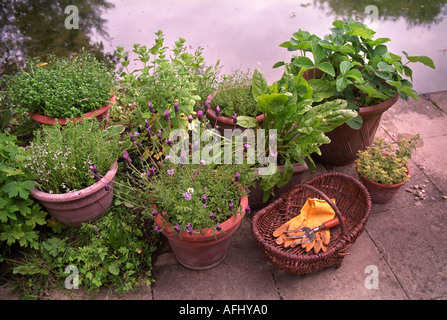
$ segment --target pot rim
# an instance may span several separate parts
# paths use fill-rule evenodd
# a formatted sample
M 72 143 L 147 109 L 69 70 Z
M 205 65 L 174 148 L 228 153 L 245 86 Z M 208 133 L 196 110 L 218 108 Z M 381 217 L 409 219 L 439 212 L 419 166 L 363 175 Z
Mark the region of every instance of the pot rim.
M 88 196 L 104 187 L 106 182 L 108 183 L 113 180 L 116 174 L 118 167 L 118 163 L 116 160 L 111 166 L 108 172 L 103 176 L 101 180 L 86 188 L 73 192 L 62 194 L 53 194 L 47 193 L 37 189 L 35 185 L 30 191 L 30 193 L 34 198 L 48 202 L 61 202 L 77 200 L 81 199 Z
M 46 124 L 54 125 L 57 121 L 61 125 L 65 125 L 68 120 L 76 122 L 81 122 L 84 118 L 97 117 L 102 114 L 108 111 L 116 100 L 116 96 L 112 94 L 112 97 L 107 101 L 110 101 L 110 104 L 105 105 L 95 110 L 86 113 L 82 116 L 70 119 L 66 118 L 57 118 L 51 117 L 28 111 L 29 116 L 34 120 L 41 123 Z
M 375 186 L 377 186 L 386 189 L 391 189 L 395 188 L 400 187 L 405 184 L 410 180 L 411 176 L 410 168 L 408 164 L 405 164 L 405 165 L 407 169 L 407 177 L 404 181 L 391 185 L 387 185 L 371 180 L 360 174 L 358 170 L 357 171 L 357 166 L 355 167 L 357 172 L 360 177 L 369 183 Z
M 218 237 L 224 235 L 230 231 L 236 226 L 239 225 L 245 215 L 245 209 L 248 205 L 248 196 L 246 195 L 241 198 L 239 207 L 238 211 L 235 215 L 231 217 L 221 224 L 221 231 L 214 231 L 210 228 L 205 228 L 201 229 L 199 234 L 195 234 L 191 235 L 187 232 L 183 231 L 179 233 L 173 230 L 171 223 L 164 220 L 160 213 L 157 213 L 154 222 L 161 228 L 163 233 L 169 238 L 171 237 L 178 238 L 185 241 L 207 241 Z

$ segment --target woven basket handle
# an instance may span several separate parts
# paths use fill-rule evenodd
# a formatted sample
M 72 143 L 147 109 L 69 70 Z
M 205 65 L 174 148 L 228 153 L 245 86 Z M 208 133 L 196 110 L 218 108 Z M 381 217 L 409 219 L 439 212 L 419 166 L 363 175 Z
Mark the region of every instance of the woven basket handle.
M 304 188 L 312 191 L 318 194 L 319 195 L 331 206 L 335 213 L 340 223 L 340 226 L 342 235 L 346 235 L 346 228 L 345 223 L 341 214 L 337 206 L 331 200 L 328 196 L 321 191 L 314 187 L 310 185 L 305 184 L 295 185 L 294 189 L 300 188 Z

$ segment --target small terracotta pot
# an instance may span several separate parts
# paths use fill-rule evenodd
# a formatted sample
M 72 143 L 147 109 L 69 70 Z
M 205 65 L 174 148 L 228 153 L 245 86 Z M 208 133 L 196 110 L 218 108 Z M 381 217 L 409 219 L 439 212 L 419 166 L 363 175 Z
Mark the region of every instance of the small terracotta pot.
M 231 240 L 232 236 L 239 226 L 245 214 L 245 209 L 248 204 L 248 197 L 245 196 L 241 198 L 239 210 L 237 214 L 220 225 L 223 230 L 214 232 L 210 228 L 206 229 L 201 229 L 200 234 L 193 233 L 192 235 L 185 231 L 178 234 L 170 222 L 166 223 L 162 216 L 159 213 L 155 218 L 155 222 L 162 231 L 162 233 L 166 236 L 178 262 L 189 269 L 198 270 L 203 270 L 212 268 L 218 265 L 225 259 Z
M 260 187 L 260 179 L 256 181 L 254 186 L 251 190 L 249 196 L 249 204 L 251 209 L 258 209 L 262 208 L 266 206 L 271 202 L 278 198 L 282 194 L 288 192 L 294 185 L 301 184 L 302 177 L 303 173 L 309 170 L 308 166 L 297 163 L 293 164 L 294 169 L 292 177 L 289 182 L 285 185 L 279 188 L 274 188 L 275 196 L 270 198 L 267 202 L 263 202 L 263 191 Z M 283 166 L 278 166 L 281 172 L 283 171 Z M 258 169 L 253 169 L 256 171 Z
M 32 119 L 42 124 L 50 125 L 54 125 L 57 121 L 61 125 L 65 125 L 68 121 L 77 122 L 81 122 L 85 118 L 96 117 L 100 121 L 104 120 L 107 122 L 109 119 L 110 109 L 113 102 L 115 102 L 116 97 L 114 94 L 110 100 L 111 104 L 105 105 L 98 109 L 85 113 L 82 117 L 78 117 L 71 119 L 60 119 L 49 117 L 35 113 L 29 112 L 28 113 Z
M 118 166 L 117 162 L 115 162 L 101 180 L 86 188 L 78 191 L 64 194 L 52 194 L 40 191 L 34 186 L 30 191 L 31 194 L 54 218 L 66 226 L 76 228 L 81 227 L 82 223 L 91 223 L 103 217 L 108 211 L 111 206 L 113 198 L 113 185 Z M 105 190 L 105 182 L 110 190 Z
M 370 194 L 371 200 L 373 203 L 380 204 L 385 204 L 390 202 L 395 196 L 401 187 L 406 184 L 409 180 L 411 175 L 409 166 L 406 164 L 408 178 L 404 181 L 396 184 L 390 185 L 385 185 L 368 179 L 357 172 L 362 183 L 366 187 Z

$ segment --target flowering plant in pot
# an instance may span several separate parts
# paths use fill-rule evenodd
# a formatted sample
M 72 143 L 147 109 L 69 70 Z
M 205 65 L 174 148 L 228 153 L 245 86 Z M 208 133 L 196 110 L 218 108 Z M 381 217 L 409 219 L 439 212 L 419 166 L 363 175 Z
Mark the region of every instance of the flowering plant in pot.
M 57 125 L 44 127 L 43 131 L 37 131 L 35 138 L 26 149 L 27 162 L 23 167 L 37 184 L 30 192 L 57 220 L 68 226 L 79 227 L 83 222 L 94 221 L 106 213 L 111 204 L 113 196 L 113 184 L 117 166 L 116 161 L 121 153 L 120 136 L 113 130 L 104 130 L 98 121 L 86 118 L 80 123 L 69 122 L 66 126 Z
M 279 45 L 291 51 L 300 51 L 300 55 L 292 57 L 290 63 L 280 62 L 276 63 L 274 67 L 289 64 L 293 73 L 297 74 L 301 69 L 305 69 L 309 84 L 315 91 L 313 98 L 315 102 L 326 100 L 343 99 L 348 100 L 348 108 L 358 111 L 358 116 L 354 118 L 330 134 L 331 144 L 322 147 L 323 157 L 318 157 L 322 162 L 337 165 L 341 165 L 351 162 L 355 159 L 357 151 L 371 144 L 374 138 L 381 115 L 397 101 L 399 97 L 406 101 L 410 98 L 418 100 L 418 93 L 413 89 L 412 80 L 413 71 L 408 64 L 418 62 L 435 69 L 434 61 L 426 56 L 410 56 L 403 50 L 406 62 L 398 55 L 389 51 L 385 44 L 391 40 L 387 38 L 380 38 L 374 39 L 375 32 L 364 24 L 350 18 L 346 21 L 335 20 L 330 33 L 321 38 L 314 34 L 301 30 L 294 33 L 292 39 Z M 337 151 L 349 149 L 353 152 L 338 155 Z M 350 148 L 343 148 L 340 144 L 350 143 Z M 309 53 L 313 55 L 313 60 L 305 55 Z M 362 138 L 358 138 L 361 129 Z
M 377 203 L 387 203 L 392 200 L 397 191 L 410 179 L 410 170 L 408 164 L 412 151 L 416 148 L 417 142 L 420 138 L 419 134 L 410 139 L 402 139 L 397 142 L 397 146 L 387 142 L 382 138 L 377 138 L 372 145 L 365 148 L 365 150 L 358 152 L 358 158 L 355 162 L 355 167 L 358 174 L 364 184 L 370 193 L 372 202 Z
M 208 117 L 212 125 L 218 128 L 223 136 L 225 129 L 231 129 L 236 127 L 241 129 L 249 127 L 254 127 L 257 123 L 261 123 L 264 117 L 257 107 L 257 103 L 253 96 L 252 89 L 252 78 L 249 71 L 245 72 L 238 70 L 233 70 L 231 74 L 222 76 L 217 83 L 215 91 L 208 97 L 209 107 L 206 111 Z M 238 122 L 234 125 L 234 119 Z M 242 127 L 238 123 L 243 125 Z
M 295 75 L 291 72 L 291 67 L 287 66 L 280 80 L 269 86 L 264 76 L 260 70 L 256 69 L 253 76 L 253 93 L 259 109 L 264 115 L 263 128 L 269 132 L 269 141 L 275 139 L 277 143 L 276 150 L 268 150 L 269 164 L 273 162 L 283 166 L 282 170 L 274 166 L 271 174 L 263 175 L 260 182 L 260 187 L 263 191 L 263 201 L 268 200 L 275 187 L 281 187 L 287 184 L 293 175 L 295 163 L 302 164 L 307 170 L 307 162 L 312 170 L 316 167 L 311 157 L 312 153 L 320 153 L 319 147 L 331 141 L 325 134 L 335 128 L 352 119 L 358 114 L 354 111 L 346 108 L 347 104 L 344 100 L 333 100 L 313 105 L 313 97 L 316 89 L 312 88 L 303 76 L 304 70 Z
M 67 119 L 80 117 L 80 121 L 85 114 L 89 116 L 99 116 L 108 111 L 114 98 L 111 91 L 115 83 L 115 76 L 113 70 L 98 60 L 87 51 L 83 51 L 81 55 L 71 59 L 67 58 L 59 58 L 53 55 L 49 56 L 47 62 L 41 62 L 38 58 L 28 59 L 26 70 L 20 70 L 16 75 L 7 77 L 6 86 L 8 98 L 15 104 L 28 110 L 31 117 L 43 123 L 54 124 L 57 118 L 60 124 L 64 124 Z

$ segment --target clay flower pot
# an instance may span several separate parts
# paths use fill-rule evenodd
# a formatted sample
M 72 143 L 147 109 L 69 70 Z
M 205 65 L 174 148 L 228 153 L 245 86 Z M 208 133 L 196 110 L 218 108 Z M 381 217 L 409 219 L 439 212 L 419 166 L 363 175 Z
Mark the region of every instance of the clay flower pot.
M 116 97 L 114 94 L 111 99 L 108 100 L 112 103 L 102 106 L 101 108 L 85 113 L 82 117 L 78 117 L 71 119 L 60 119 L 49 117 L 35 113 L 29 112 L 28 113 L 32 119 L 42 124 L 51 125 L 55 125 L 56 121 L 61 125 L 65 125 L 68 120 L 77 122 L 81 122 L 83 118 L 96 117 L 100 121 L 104 120 L 107 121 L 109 120 L 110 109 L 113 102 L 115 102 Z
M 91 223 L 103 217 L 108 211 L 112 203 L 113 197 L 113 185 L 118 166 L 117 162 L 115 162 L 101 180 L 86 188 L 78 191 L 64 194 L 52 194 L 40 191 L 34 186 L 30 191 L 31 194 L 54 218 L 66 226 L 76 228 L 81 227 L 82 223 Z M 107 182 L 107 191 L 105 186 Z
M 357 172 L 362 183 L 366 187 L 370 194 L 371 200 L 373 203 L 380 204 L 385 204 L 390 202 L 394 198 L 396 194 L 402 186 L 406 184 L 410 178 L 410 168 L 406 163 L 407 173 L 408 178 L 404 181 L 396 184 L 390 185 L 385 185 L 368 179 Z
M 221 224 L 221 231 L 214 232 L 211 228 L 205 229 L 201 229 L 199 234 L 195 233 L 191 235 L 185 231 L 178 233 L 170 223 L 165 221 L 162 216 L 158 213 L 154 220 L 156 224 L 167 238 L 178 262 L 189 269 L 198 270 L 203 270 L 212 268 L 218 265 L 225 259 L 230 243 L 232 236 L 239 226 L 245 213 L 245 209 L 248 204 L 248 196 L 243 196 L 240 202 L 240 208 L 237 214 Z
M 209 107 L 206 114 L 212 125 L 218 125 L 218 130 L 221 135 L 224 136 L 224 130 L 227 129 L 240 129 L 242 133 L 245 129 L 237 124 L 235 125 L 232 118 L 224 117 L 226 116 L 221 116 L 217 117 L 215 112 L 210 108 Z M 264 119 L 264 115 L 262 114 L 256 117 L 259 126 L 261 126 Z

